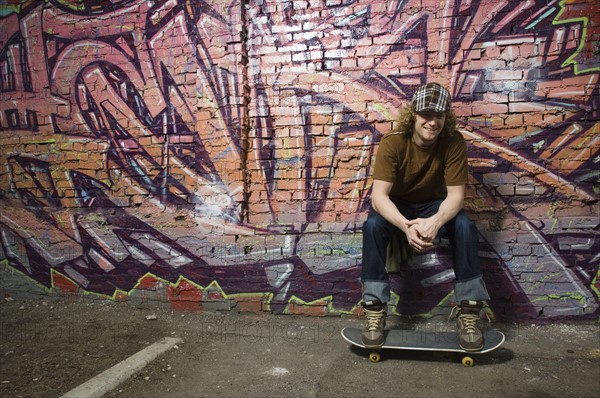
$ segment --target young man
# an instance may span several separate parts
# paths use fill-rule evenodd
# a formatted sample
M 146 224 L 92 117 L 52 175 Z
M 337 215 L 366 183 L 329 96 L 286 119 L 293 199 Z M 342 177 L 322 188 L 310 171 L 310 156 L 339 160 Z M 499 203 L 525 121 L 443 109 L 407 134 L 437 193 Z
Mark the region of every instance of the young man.
M 448 237 L 452 250 L 455 276 L 454 291 L 459 308 L 457 319 L 461 347 L 466 350 L 477 351 L 483 347 L 483 336 L 478 326 L 484 300 L 490 300 L 480 272 L 477 243 L 478 239 L 477 229 L 462 208 L 466 183 L 468 179 L 466 142 L 456 128 L 456 118 L 451 108 L 449 91 L 437 83 L 430 83 L 420 87 L 415 93 L 412 100 L 401 112 L 398 129 L 385 135 L 380 142 L 374 168 L 371 200 L 372 208 L 363 227 L 363 261 L 361 277 L 363 285 L 363 299 L 362 303 L 367 320 L 362 336 L 363 343 L 370 348 L 380 347 L 384 342 L 384 327 L 390 293 L 389 277 L 385 267 L 387 247 L 393 234 L 403 232 L 414 252 L 421 253 L 432 248 L 434 239 L 441 233 Z

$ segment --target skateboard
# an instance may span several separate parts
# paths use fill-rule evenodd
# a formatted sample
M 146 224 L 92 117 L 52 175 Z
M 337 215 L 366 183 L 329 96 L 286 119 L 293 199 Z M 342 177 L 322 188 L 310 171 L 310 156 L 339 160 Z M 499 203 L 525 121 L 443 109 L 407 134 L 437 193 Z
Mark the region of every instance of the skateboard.
M 462 364 L 467 367 L 474 366 L 474 360 L 472 356 L 489 352 L 494 350 L 504 343 L 505 337 L 501 331 L 493 330 L 484 332 L 484 346 L 481 351 L 472 352 L 463 350 L 460 346 L 457 332 L 430 332 L 410 330 L 401 330 L 395 329 L 389 330 L 385 330 L 385 343 L 381 348 L 375 349 L 368 348 L 364 346 L 361 340 L 361 336 L 362 330 L 358 328 L 346 327 L 341 332 L 342 336 L 345 340 L 353 345 L 370 351 L 369 358 L 371 362 L 375 363 L 380 361 L 380 350 L 387 349 L 431 351 L 456 352 L 462 354 Z

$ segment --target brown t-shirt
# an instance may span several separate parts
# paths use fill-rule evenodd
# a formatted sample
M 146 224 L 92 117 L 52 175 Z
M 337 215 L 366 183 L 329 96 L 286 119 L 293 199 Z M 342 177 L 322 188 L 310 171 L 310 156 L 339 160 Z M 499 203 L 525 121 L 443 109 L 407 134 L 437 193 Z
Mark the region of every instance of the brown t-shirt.
M 390 193 L 390 197 L 414 203 L 438 199 L 444 199 L 447 195 L 446 186 L 452 186 L 465 185 L 468 180 L 467 153 L 465 140 L 459 132 L 449 135 L 440 135 L 436 143 L 430 148 L 424 149 L 416 145 L 410 137 L 402 133 L 394 132 L 384 135 L 380 142 L 374 168 L 373 179 L 394 183 Z

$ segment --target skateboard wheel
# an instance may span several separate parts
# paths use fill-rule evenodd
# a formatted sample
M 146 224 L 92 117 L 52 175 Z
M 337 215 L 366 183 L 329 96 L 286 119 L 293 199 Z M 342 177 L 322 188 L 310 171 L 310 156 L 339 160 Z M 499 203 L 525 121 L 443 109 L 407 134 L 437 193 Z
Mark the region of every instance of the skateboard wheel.
M 466 356 L 462 358 L 462 364 L 466 367 L 472 367 L 474 364 L 474 360 L 470 357 L 468 356 Z
M 371 354 L 370 352 L 369 358 L 372 363 L 376 363 L 380 361 L 380 354 L 376 352 L 372 352 Z

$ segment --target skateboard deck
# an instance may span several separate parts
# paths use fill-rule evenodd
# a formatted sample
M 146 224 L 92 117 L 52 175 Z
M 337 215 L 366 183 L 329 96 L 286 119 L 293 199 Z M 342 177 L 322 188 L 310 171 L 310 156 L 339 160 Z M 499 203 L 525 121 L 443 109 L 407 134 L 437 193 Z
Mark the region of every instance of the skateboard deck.
M 361 341 L 361 336 L 362 330 L 358 328 L 346 327 L 341 332 L 343 338 L 348 342 L 354 345 L 370 351 L 369 359 L 373 362 L 378 362 L 380 359 L 380 350 L 387 349 L 429 351 L 457 352 L 463 355 L 462 362 L 464 366 L 473 366 L 474 361 L 471 355 L 483 354 L 494 350 L 500 346 L 506 340 L 504 335 L 501 331 L 493 330 L 484 332 L 484 347 L 479 351 L 472 352 L 463 350 L 459 344 L 458 332 L 430 332 L 410 330 L 403 330 L 393 329 L 384 331 L 385 335 L 385 340 L 384 345 L 378 349 L 366 348 Z

